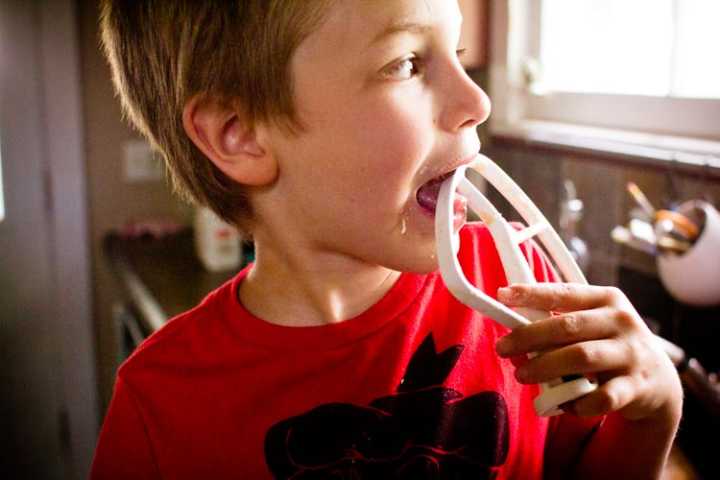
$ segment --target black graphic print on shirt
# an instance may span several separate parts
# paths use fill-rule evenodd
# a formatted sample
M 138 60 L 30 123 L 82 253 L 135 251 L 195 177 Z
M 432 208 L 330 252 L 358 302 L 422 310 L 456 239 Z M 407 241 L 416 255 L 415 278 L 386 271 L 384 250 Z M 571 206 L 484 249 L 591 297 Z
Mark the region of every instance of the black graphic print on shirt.
M 495 392 L 484 392 L 467 397 L 455 390 L 441 386 L 455 365 L 463 350 L 461 345 L 453 346 L 438 354 L 432 335 L 428 335 L 409 363 L 404 379 L 397 388 L 397 394 L 376 399 L 369 406 L 335 403 L 321 405 L 303 414 L 280 421 L 268 430 L 265 440 L 266 461 L 274 477 L 280 479 L 463 479 L 487 479 L 496 477 L 498 467 L 505 462 L 509 446 L 507 408 L 504 398 Z

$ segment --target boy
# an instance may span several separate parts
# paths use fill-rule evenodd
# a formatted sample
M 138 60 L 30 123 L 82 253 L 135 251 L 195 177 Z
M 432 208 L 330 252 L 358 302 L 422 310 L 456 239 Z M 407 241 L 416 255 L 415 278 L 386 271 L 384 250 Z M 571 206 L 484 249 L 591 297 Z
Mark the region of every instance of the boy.
M 673 367 L 624 296 L 615 289 L 550 283 L 499 290 L 499 298 L 507 304 L 565 313 L 509 333 L 506 329 L 459 304 L 448 294 L 436 270 L 433 212 L 439 178 L 471 160 L 480 147 L 475 128 L 489 116 L 489 99 L 465 74 L 456 56 L 461 20 L 455 0 L 353 0 L 137 1 L 105 0 L 102 7 L 103 41 L 124 107 L 136 126 L 163 152 L 178 189 L 253 235 L 257 262 L 148 339 L 119 370 L 114 395 L 100 436 L 93 468 L 93 478 L 541 478 L 654 478 L 660 475 L 680 418 L 682 391 Z M 576 373 L 597 377 L 599 390 L 565 407 L 569 413 L 551 420 L 536 417 L 531 404 L 540 381 Z M 467 224 L 459 257 L 470 279 L 494 295 L 506 282 L 486 228 Z M 525 249 L 540 281 L 554 279 L 538 250 L 530 244 Z M 546 354 L 513 368 L 510 360 L 535 350 Z M 456 203 L 456 228 L 463 227 L 464 204 Z

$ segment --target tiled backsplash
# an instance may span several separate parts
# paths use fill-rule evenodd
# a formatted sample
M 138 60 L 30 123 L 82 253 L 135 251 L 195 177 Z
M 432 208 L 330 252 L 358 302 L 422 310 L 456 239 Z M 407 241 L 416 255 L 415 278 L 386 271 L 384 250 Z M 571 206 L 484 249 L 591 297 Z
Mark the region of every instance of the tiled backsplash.
M 484 152 L 500 165 L 519 184 L 557 229 L 561 203 L 564 196 L 563 181 L 570 178 L 577 188 L 577 196 L 584 202 L 584 215 L 578 226 L 578 236 L 586 242 L 590 251 L 591 259 L 587 275 L 590 283 L 602 285 L 618 285 L 618 268 L 623 267 L 650 275 L 656 275 L 655 259 L 649 255 L 618 245 L 612 241 L 610 234 L 614 226 L 626 224 L 629 219 L 629 212 L 636 205 L 626 191 L 626 182 L 633 181 L 641 188 L 656 207 L 667 206 L 667 201 L 683 201 L 695 198 L 706 198 L 717 206 L 720 199 L 720 181 L 694 177 L 671 171 L 602 161 L 596 158 L 585 158 L 575 154 L 565 154 L 516 146 L 492 144 Z M 519 219 L 507 203 L 491 192 L 492 200 L 509 219 Z

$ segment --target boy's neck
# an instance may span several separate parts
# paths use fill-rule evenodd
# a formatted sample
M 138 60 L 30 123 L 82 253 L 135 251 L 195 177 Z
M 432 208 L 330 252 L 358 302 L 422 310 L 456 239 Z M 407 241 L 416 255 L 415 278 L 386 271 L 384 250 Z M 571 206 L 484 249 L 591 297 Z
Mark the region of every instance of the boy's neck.
M 273 247 L 266 248 L 256 237 L 256 260 L 251 270 L 240 286 L 239 298 L 246 309 L 256 316 L 270 323 L 294 327 L 327 325 L 352 318 L 367 310 L 385 295 L 400 277 L 400 272 L 376 265 L 370 265 L 350 257 L 331 252 L 283 251 L 280 256 Z

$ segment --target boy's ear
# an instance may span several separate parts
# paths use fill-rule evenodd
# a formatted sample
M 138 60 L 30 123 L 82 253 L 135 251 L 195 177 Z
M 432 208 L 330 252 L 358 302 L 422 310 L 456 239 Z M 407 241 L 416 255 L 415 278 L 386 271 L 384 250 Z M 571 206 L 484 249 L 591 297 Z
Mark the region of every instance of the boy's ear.
M 275 180 L 278 170 L 274 157 L 268 153 L 258 138 L 257 129 L 237 111 L 216 101 L 200 96 L 194 96 L 184 107 L 182 120 L 185 131 L 193 142 L 225 175 L 241 184 L 255 186 L 267 185 Z

